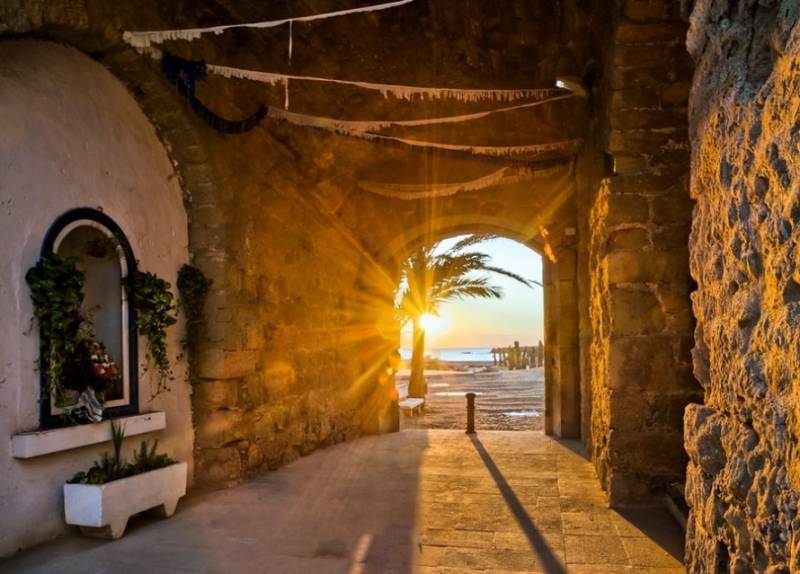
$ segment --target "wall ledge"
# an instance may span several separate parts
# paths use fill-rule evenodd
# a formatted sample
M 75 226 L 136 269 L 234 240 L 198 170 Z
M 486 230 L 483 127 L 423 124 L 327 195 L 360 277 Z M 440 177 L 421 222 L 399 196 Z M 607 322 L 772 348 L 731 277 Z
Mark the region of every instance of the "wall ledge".
M 111 441 L 111 421 L 105 419 L 103 422 L 41 431 L 35 431 L 16 434 L 12 436 L 12 452 L 15 459 L 28 459 L 54 453 Z M 133 436 L 164 429 L 166 425 L 166 416 L 164 412 L 159 411 L 123 417 L 115 419 L 124 429 L 126 437 Z

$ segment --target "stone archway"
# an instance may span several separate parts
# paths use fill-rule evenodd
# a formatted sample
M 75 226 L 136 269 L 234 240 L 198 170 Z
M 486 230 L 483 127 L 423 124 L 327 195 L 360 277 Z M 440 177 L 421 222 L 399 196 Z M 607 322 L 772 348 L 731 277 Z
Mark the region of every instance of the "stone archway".
M 539 230 L 533 235 L 530 229 L 515 227 L 500 219 L 476 214 L 457 218 L 445 217 L 428 221 L 394 239 L 383 251 L 386 258 L 384 266 L 397 272 L 398 266 L 415 248 L 424 243 L 431 244 L 446 238 L 468 234 L 490 234 L 516 241 L 538 253 L 543 259 L 545 356 L 545 433 L 564 438 L 581 438 L 581 398 L 578 357 L 577 263 L 574 251 L 563 245 L 552 246 Z

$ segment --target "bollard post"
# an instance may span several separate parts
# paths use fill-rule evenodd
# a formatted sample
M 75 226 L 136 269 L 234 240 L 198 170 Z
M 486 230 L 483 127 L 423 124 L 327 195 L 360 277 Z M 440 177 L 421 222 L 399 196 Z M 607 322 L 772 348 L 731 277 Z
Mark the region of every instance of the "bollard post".
M 467 404 L 467 427 L 466 434 L 475 434 L 475 393 L 470 392 L 466 394 Z

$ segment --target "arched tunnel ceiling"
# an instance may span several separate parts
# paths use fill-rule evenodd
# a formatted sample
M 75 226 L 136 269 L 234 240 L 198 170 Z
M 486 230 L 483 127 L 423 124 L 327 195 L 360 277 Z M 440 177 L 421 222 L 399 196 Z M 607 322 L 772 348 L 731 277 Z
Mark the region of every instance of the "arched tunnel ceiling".
M 579 76 L 594 67 L 608 15 L 605 2 L 499 0 L 495 2 L 478 1 L 416 0 L 406 5 L 381 12 L 354 15 L 293 26 L 293 61 L 288 60 L 288 25 L 264 30 L 239 29 L 191 41 L 167 41 L 162 47 L 184 58 L 254 70 L 411 85 L 468 88 L 553 88 L 557 76 Z M 374 232 L 364 212 L 374 211 L 358 181 L 437 185 L 485 178 L 510 164 L 505 158 L 455 159 L 444 154 L 420 153 L 401 146 L 381 145 L 294 126 L 268 118 L 263 126 L 286 158 L 264 158 L 267 166 L 290 158 L 300 187 L 307 186 L 309 195 L 325 195 L 326 186 L 345 189 L 345 198 L 331 208 L 362 236 Z M 86 3 L 86 18 L 76 16 L 75 26 L 88 32 L 82 36 L 44 25 L 36 32 L 66 39 L 98 54 L 122 49 L 122 30 L 160 30 L 269 20 L 374 4 L 376 0 L 320 0 L 296 2 L 258 3 L 240 0 L 159 2 L 149 0 L 109 4 L 93 0 Z M 391 128 L 384 133 L 419 140 L 472 145 L 513 146 L 585 138 L 590 118 L 589 101 L 575 98 L 464 123 L 410 128 Z M 357 120 L 428 118 L 475 112 L 505 106 L 507 102 L 488 101 L 464 103 L 449 99 L 406 102 L 356 88 L 291 81 L 291 111 L 314 115 Z M 198 85 L 198 96 L 207 106 L 226 118 L 249 116 L 260 105 L 283 106 L 284 87 L 211 75 Z M 502 212 L 515 202 L 524 210 L 553 214 L 563 207 L 563 193 L 558 206 L 548 205 L 547 192 L 537 198 L 538 186 L 518 182 L 503 186 L 500 204 L 495 197 L 497 190 L 465 193 L 439 201 L 435 211 Z M 276 145 L 260 146 L 248 136 L 247 161 L 258 162 L 258 150 L 274 155 Z M 240 149 L 234 135 L 214 146 L 236 154 Z M 536 154 L 535 159 L 551 162 L 575 151 Z M 400 207 L 412 220 L 419 207 Z M 238 160 L 228 156 L 233 171 Z M 149 66 L 156 72 L 159 65 L 153 60 Z
M 475 88 L 552 88 L 558 75 L 579 76 L 592 66 L 596 44 L 591 27 L 606 16 L 593 3 L 581 3 L 580 8 L 569 2 L 462 2 L 457 5 L 443 0 L 420 0 L 389 10 L 294 25 L 292 62 L 288 58 L 288 25 L 264 30 L 239 29 L 189 42 L 168 40 L 163 47 L 181 56 L 244 69 L 408 85 Z M 588 105 L 585 100 L 571 99 L 467 122 L 432 126 L 387 128 L 381 134 L 421 141 L 468 145 L 517 146 L 583 138 L 588 124 Z M 358 88 L 308 82 L 290 82 L 291 112 L 351 120 L 416 119 L 476 112 L 507 106 L 507 101 L 460 102 L 449 99 L 406 102 Z M 333 154 L 340 171 L 371 181 L 438 183 L 459 182 L 486 176 L 509 164 L 499 157 L 490 161 L 449 159 L 407 149 L 337 139 Z M 235 1 L 211 3 L 183 2 L 156 5 L 128 20 L 128 28 L 149 29 L 195 27 L 283 18 L 371 4 L 376 2 L 307 2 L 264 5 Z M 198 86 L 198 95 L 209 107 L 228 117 L 243 117 L 262 104 L 284 106 L 284 88 L 212 75 Z M 305 128 L 287 128 L 270 119 L 270 131 L 304 155 L 321 156 L 329 154 L 329 140 L 303 137 Z M 574 148 L 520 157 L 524 159 L 549 160 L 574 154 Z

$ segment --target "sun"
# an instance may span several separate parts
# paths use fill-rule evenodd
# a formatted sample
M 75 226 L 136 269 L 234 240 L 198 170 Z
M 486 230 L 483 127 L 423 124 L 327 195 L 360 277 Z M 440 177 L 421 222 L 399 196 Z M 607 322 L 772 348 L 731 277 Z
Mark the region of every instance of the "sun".
M 426 333 L 430 335 L 436 335 L 442 333 L 446 327 L 445 321 L 439 316 L 429 313 L 424 313 L 419 318 L 419 324 Z

